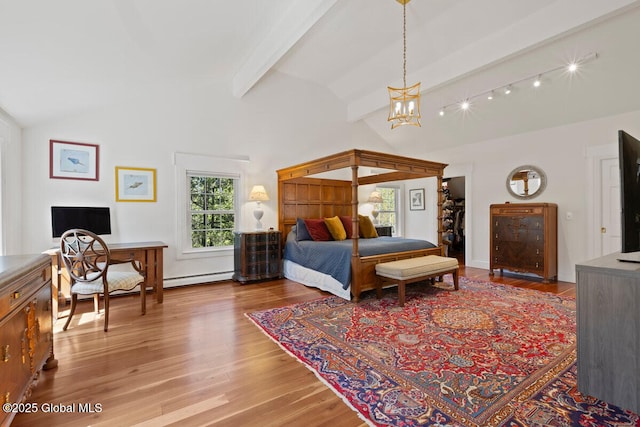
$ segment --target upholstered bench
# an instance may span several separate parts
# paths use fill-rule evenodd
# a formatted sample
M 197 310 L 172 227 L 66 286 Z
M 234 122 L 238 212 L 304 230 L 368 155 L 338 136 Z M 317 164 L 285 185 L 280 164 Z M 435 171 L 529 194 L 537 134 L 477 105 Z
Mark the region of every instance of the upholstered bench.
M 432 280 L 437 277 L 449 273 L 453 274 L 454 289 L 459 289 L 458 273 L 459 267 L 457 259 L 433 255 L 411 258 L 376 264 L 375 268 L 376 272 L 376 285 L 377 297 L 381 299 L 382 293 L 382 287 L 386 284 L 398 284 L 398 293 L 399 305 L 403 307 L 405 300 L 405 285 L 411 283 L 421 281 L 428 279 Z

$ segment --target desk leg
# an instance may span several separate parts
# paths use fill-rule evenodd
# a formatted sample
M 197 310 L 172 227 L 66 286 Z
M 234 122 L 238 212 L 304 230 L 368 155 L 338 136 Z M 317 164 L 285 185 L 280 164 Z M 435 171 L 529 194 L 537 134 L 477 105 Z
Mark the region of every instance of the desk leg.
M 141 307 L 141 311 L 142 315 L 146 314 L 146 295 L 147 279 L 145 276 L 145 280 L 140 284 L 140 289 Z
M 146 277 L 146 284 L 147 288 L 151 287 L 153 292 L 156 292 L 157 287 L 156 280 L 157 282 L 156 273 L 156 257 L 155 250 L 147 249 L 145 254 L 146 260 L 146 265 L 145 269 Z
M 159 304 L 163 303 L 163 249 L 161 248 L 155 251 L 155 276 L 156 278 L 155 283 L 156 295 L 156 299 Z

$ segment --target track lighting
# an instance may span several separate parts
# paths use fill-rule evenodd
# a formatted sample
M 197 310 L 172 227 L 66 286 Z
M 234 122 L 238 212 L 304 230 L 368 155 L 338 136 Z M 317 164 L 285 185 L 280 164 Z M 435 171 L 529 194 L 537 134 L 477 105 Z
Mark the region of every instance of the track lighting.
M 575 73 L 581 65 L 591 60 L 599 58 L 597 52 L 593 52 L 579 58 L 567 65 L 564 65 L 531 75 L 524 78 L 493 89 L 476 94 L 468 97 L 463 101 L 456 102 L 446 105 L 439 110 L 439 115 L 444 116 L 447 111 L 456 107 L 462 110 L 468 110 L 471 106 L 474 100 L 481 97 L 486 97 L 487 100 L 493 100 L 497 94 L 502 94 L 507 95 L 512 94 L 514 87 L 524 82 L 529 82 L 533 87 L 537 88 L 541 86 L 543 77 L 555 72 L 563 69 L 571 73 Z

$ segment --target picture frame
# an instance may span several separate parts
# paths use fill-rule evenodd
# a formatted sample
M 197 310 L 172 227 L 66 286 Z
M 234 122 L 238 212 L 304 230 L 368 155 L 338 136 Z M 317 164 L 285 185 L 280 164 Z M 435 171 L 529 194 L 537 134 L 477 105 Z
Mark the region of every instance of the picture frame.
M 115 166 L 116 193 L 116 202 L 156 202 L 156 169 L 149 168 L 127 167 Z
M 55 140 L 50 140 L 49 159 L 50 172 L 49 175 L 50 179 L 63 179 L 99 181 L 99 145 L 95 144 L 84 143 Z
M 409 196 L 410 210 L 414 211 L 417 210 L 425 210 L 425 191 L 423 187 L 419 189 L 409 189 Z

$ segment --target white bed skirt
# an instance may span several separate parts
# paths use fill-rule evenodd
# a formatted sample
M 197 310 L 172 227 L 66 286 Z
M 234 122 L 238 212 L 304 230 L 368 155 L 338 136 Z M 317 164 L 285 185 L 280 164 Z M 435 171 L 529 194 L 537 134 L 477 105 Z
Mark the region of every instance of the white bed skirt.
M 346 290 L 342 288 L 342 284 L 331 276 L 308 268 L 300 265 L 289 260 L 283 260 L 283 273 L 284 277 L 290 280 L 298 282 L 307 286 L 319 288 L 320 289 L 331 293 L 339 297 L 349 300 L 351 300 L 350 287 Z

